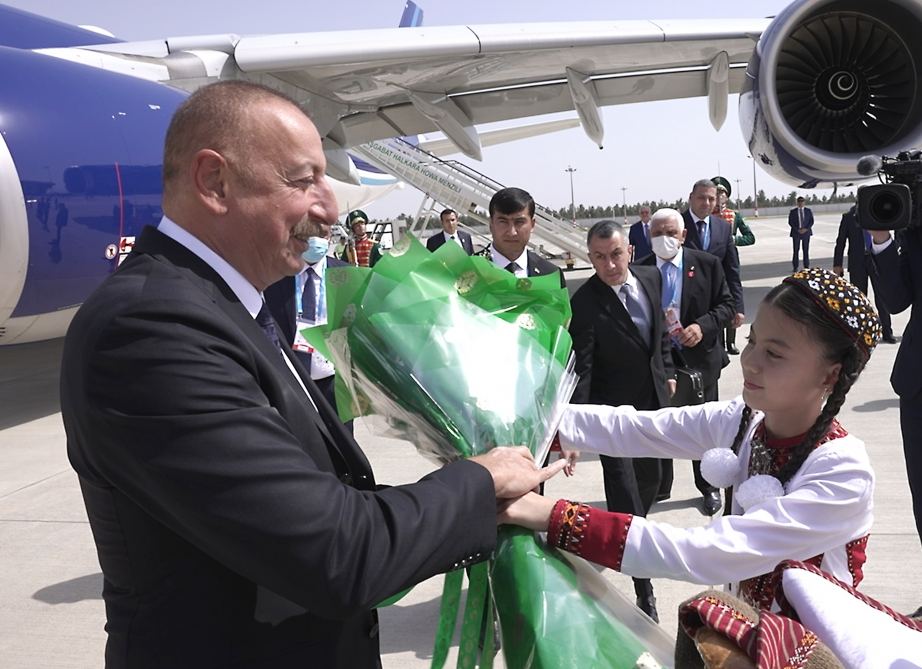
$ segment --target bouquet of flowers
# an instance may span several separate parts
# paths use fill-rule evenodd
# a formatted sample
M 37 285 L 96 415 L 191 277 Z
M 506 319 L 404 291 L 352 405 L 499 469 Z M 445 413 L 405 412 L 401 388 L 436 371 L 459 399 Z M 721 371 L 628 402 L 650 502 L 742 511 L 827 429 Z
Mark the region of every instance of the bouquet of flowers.
M 469 257 L 457 244 L 446 244 L 431 254 L 414 238 L 406 236 L 371 269 L 354 267 L 329 268 L 326 273 L 328 324 L 303 331 L 306 338 L 336 366 L 336 398 L 342 420 L 374 413 L 384 417 L 393 433 L 414 443 L 421 453 L 441 464 L 484 452 L 497 445 L 526 445 L 542 463 L 576 382 L 567 325 L 570 317 L 569 297 L 556 275 L 520 279 L 480 257 Z M 619 598 L 591 568 L 577 570 L 577 560 L 549 547 L 531 532 L 504 526 L 491 564 L 489 585 L 484 567 L 472 569 L 459 665 L 472 666 L 477 660 L 469 651 L 494 608 L 483 603 L 492 593 L 502 630 L 503 650 L 509 669 L 600 666 L 611 667 L 659 666 L 650 654 L 650 643 L 657 645 L 656 656 L 667 664 L 672 644 L 663 644 L 653 625 L 637 612 L 633 631 L 619 619 L 635 614 L 610 602 Z M 441 667 L 457 614 L 462 572 L 448 574 L 433 665 Z M 488 666 L 492 656 L 489 647 L 479 666 Z

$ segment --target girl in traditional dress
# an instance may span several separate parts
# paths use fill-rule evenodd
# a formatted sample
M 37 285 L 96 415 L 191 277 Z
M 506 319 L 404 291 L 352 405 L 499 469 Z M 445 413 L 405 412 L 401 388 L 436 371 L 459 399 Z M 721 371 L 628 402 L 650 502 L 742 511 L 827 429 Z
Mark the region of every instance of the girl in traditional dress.
M 612 513 L 578 503 L 530 494 L 512 503 L 503 513 L 502 521 L 548 532 L 549 543 L 636 578 L 669 578 L 704 584 L 731 583 L 730 591 L 757 608 L 771 608 L 776 587 L 770 574 L 782 559 L 805 560 L 853 587 L 860 583 L 872 516 L 874 476 L 862 441 L 850 434 L 835 418 L 881 335 L 878 317 L 865 296 L 854 286 L 824 269 L 810 268 L 787 278 L 763 300 L 741 359 L 744 381 L 742 396 L 733 400 L 655 411 L 637 411 L 629 406 L 570 405 L 559 426 L 561 447 L 615 456 L 702 459 L 702 474 L 715 486 L 728 488 L 727 513 L 704 527 L 681 528 L 624 513 Z

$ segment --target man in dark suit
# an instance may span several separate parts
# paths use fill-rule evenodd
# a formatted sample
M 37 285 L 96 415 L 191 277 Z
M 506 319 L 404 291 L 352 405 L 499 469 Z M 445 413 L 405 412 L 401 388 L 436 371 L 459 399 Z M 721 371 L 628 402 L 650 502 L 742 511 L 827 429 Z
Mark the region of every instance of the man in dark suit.
M 718 400 L 718 382 L 726 355 L 720 336 L 723 328 L 734 318 L 735 305 L 718 258 L 709 253 L 692 249 L 685 244 L 688 232 L 684 227 L 684 217 L 673 209 L 659 209 L 651 218 L 651 239 L 654 255 L 647 258 L 643 263 L 657 266 L 663 276 L 663 290 L 661 304 L 666 320 L 666 326 L 683 361 L 690 368 L 701 372 L 704 384 L 704 401 Z M 693 468 L 696 486 L 702 494 L 702 510 L 707 515 L 714 515 L 721 507 L 720 492 L 701 476 L 699 461 Z M 663 476 L 671 476 L 671 468 L 665 466 Z
M 495 264 L 523 278 L 558 273 L 561 287 L 566 287 L 566 283 L 562 270 L 557 266 L 526 248 L 535 225 L 535 202 L 531 195 L 523 189 L 511 187 L 496 191 L 489 204 L 491 244 L 478 254 L 489 259 Z
M 789 211 L 788 223 L 791 230 L 790 235 L 793 242 L 793 254 L 792 259 L 793 271 L 798 271 L 800 250 L 803 249 L 803 268 L 810 268 L 809 251 L 809 246 L 814 220 L 813 211 L 806 206 L 804 197 L 800 196 L 796 200 L 796 207 Z
M 654 267 L 636 265 L 629 267 L 632 250 L 621 224 L 604 219 L 592 226 L 587 235 L 588 255 L 595 272 L 574 294 L 571 300 L 573 316 L 570 324 L 578 383 L 570 402 L 618 406 L 627 403 L 641 410 L 656 409 L 668 405 L 675 386 L 670 339 L 665 329 L 661 301 L 661 275 Z M 645 516 L 653 505 L 659 486 L 661 460 L 653 458 L 619 458 L 600 455 L 608 511 Z M 637 605 L 654 620 L 659 622 L 651 580 L 634 578 Z
M 494 547 L 497 499 L 521 495 L 548 477 L 519 449 L 503 448 L 484 457 L 453 463 L 410 485 L 380 489 L 364 456 L 288 346 L 284 345 L 259 291 L 301 269 L 308 236 L 326 235 L 337 214 L 318 131 L 294 102 L 265 87 L 232 79 L 199 89 L 175 112 L 165 141 L 163 217 L 158 228 L 144 228 L 131 255 L 79 309 L 66 338 L 61 373 L 61 399 L 69 459 L 78 475 L 103 574 L 107 622 L 106 666 L 190 669 L 206 666 L 380 668 L 375 603 L 424 578 L 483 559 Z
M 335 398 L 335 370 L 333 364 L 311 346 L 300 332 L 305 328 L 325 324 L 327 320 L 325 277 L 327 268 L 346 266 L 346 262 L 328 255 L 329 245 L 329 235 L 308 237 L 308 250 L 301 254 L 306 266 L 295 276 L 284 277 L 265 289 L 264 298 L 285 342 L 290 346 L 325 398 L 333 408 L 337 409 Z M 349 432 L 353 432 L 353 420 L 344 423 Z
M 735 312 L 727 325 L 737 329 L 744 323 L 745 315 L 739 258 L 731 228 L 718 215 L 713 214 L 717 201 L 717 185 L 710 179 L 700 179 L 694 184 L 688 200 L 688 208 L 682 214 L 686 237 L 684 243 L 685 248 L 704 251 L 719 258 L 725 279 L 734 301 Z M 700 482 L 707 490 L 703 491 L 705 510 L 710 510 L 719 499 L 718 491 L 704 482 L 700 475 L 700 465 L 698 461 L 693 461 L 696 482 Z M 725 348 L 724 333 L 719 334 L 722 365 L 729 365 L 729 357 Z M 718 399 L 717 377 L 714 378 L 713 399 Z M 671 482 L 667 474 L 665 482 Z M 665 488 L 661 492 L 666 493 Z
M 652 253 L 652 249 L 650 242 L 649 226 L 652 211 L 649 206 L 642 206 L 640 210 L 640 220 L 631 225 L 628 238 L 631 246 L 633 247 L 633 261 L 639 261 Z
M 879 284 L 884 301 L 892 313 L 899 313 L 912 306 L 909 322 L 903 334 L 890 379 L 892 387 L 899 397 L 901 427 L 904 454 L 917 532 L 922 541 L 922 347 L 918 343 L 922 338 L 922 317 L 916 319 L 915 307 L 921 303 L 919 297 L 922 293 L 922 228 L 914 227 L 898 232 L 894 241 L 888 231 L 872 231 L 872 258 L 879 275 Z M 922 615 L 922 606 L 913 615 Z
M 440 213 L 440 222 L 442 227 L 442 231 L 428 238 L 426 244 L 428 251 L 433 252 L 449 241 L 460 244 L 468 255 L 473 255 L 473 245 L 471 237 L 468 233 L 462 230 L 458 229 L 458 219 L 457 214 L 453 209 L 447 208 Z
M 833 272 L 843 277 L 843 258 L 846 245 L 848 246 L 847 256 L 848 260 L 849 281 L 867 295 L 869 278 L 874 290 L 875 302 L 883 331 L 882 341 L 893 344 L 897 342 L 893 335 L 890 315 L 883 301 L 879 286 L 878 277 L 869 256 L 872 246 L 871 233 L 858 226 L 854 205 L 842 215 L 834 249 Z

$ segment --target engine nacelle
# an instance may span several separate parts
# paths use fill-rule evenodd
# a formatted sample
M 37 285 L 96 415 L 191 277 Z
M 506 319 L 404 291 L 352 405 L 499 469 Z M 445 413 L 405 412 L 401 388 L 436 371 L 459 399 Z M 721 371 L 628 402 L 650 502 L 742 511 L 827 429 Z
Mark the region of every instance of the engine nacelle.
M 860 157 L 870 154 L 891 155 L 922 144 L 922 2 L 916 0 L 805 0 L 792 4 L 782 11 L 764 32 L 749 63 L 740 100 L 740 124 L 751 151 L 765 171 L 782 180 L 803 187 L 814 187 L 824 183 L 845 185 L 866 179 L 855 168 Z

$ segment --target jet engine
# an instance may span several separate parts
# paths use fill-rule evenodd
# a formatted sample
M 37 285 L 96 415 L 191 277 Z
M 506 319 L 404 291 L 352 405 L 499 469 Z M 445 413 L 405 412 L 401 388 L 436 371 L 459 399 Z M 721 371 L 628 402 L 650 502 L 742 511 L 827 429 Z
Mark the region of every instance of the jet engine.
M 867 154 L 891 155 L 922 144 L 922 4 L 916 0 L 805 0 L 786 7 L 765 30 L 749 63 L 740 99 L 740 124 L 753 156 L 772 176 L 805 188 L 834 183 L 845 185 L 868 178 L 858 174 L 857 161 Z

